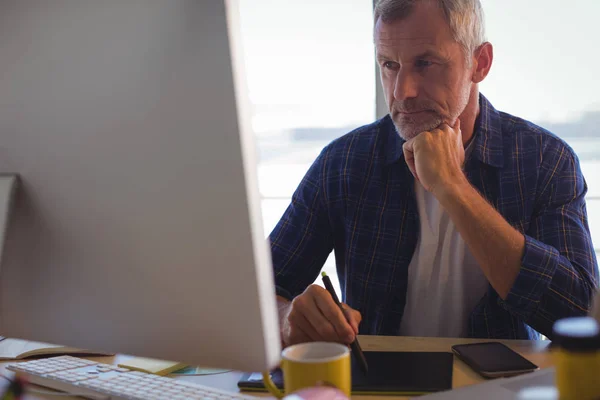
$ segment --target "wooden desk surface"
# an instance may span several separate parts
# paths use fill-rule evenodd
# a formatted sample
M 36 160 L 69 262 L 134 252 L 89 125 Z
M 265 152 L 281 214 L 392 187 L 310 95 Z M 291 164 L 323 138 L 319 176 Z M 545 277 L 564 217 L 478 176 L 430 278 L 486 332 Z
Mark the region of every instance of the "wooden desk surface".
M 432 338 L 394 337 L 360 336 L 360 342 L 364 351 L 451 351 L 451 345 L 489 341 L 487 340 Z M 551 356 L 545 351 L 549 341 L 522 341 L 508 340 L 501 341 L 542 368 L 552 366 Z M 186 376 L 177 378 L 229 391 L 238 391 L 237 383 L 243 373 L 237 372 L 229 372 L 227 373 L 204 376 Z M 453 387 L 456 388 L 481 382 L 484 380 L 461 361 L 455 358 L 453 374 Z M 96 361 L 113 364 L 117 364 L 128 357 L 126 356 L 118 356 L 114 357 L 102 357 L 90 358 Z M 405 399 L 405 397 L 391 396 L 353 396 L 353 399 L 365 400 L 370 399 L 379 400 L 383 398 L 396 399 Z M 26 400 L 53 398 L 37 395 L 26 396 Z M 8 375 L 12 374 L 3 367 L 9 363 L 1 363 L 0 368 L 2 373 Z M 61 397 L 61 399 L 77 399 L 74 397 Z M 0 381 L 0 387 L 4 387 L 5 383 Z

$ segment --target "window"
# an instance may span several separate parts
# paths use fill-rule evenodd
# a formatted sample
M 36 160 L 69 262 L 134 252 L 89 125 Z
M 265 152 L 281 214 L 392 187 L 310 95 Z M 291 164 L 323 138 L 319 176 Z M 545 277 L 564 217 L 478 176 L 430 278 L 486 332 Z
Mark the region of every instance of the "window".
M 596 0 L 580 0 L 565 3 L 559 0 L 481 0 L 486 15 L 488 40 L 494 45 L 495 57 L 491 73 L 481 86 L 481 90 L 498 109 L 529 120 L 551 131 L 566 141 L 578 155 L 589 189 L 586 199 L 590 228 L 596 249 L 596 254 L 600 256 L 600 177 L 597 172 L 600 167 L 600 81 L 597 77 L 597 67 L 600 63 L 600 54 L 596 51 L 598 35 L 596 20 L 600 12 L 600 3 Z
M 377 75 L 372 38 L 372 0 L 239 0 L 247 76 L 252 107 L 252 120 L 260 154 L 259 181 L 266 236 L 271 231 L 287 206 L 301 178 L 324 146 L 337 137 L 357 127 L 375 121 Z M 552 131 L 567 141 L 578 154 L 589 188 L 587 200 L 590 226 L 598 253 L 600 249 L 600 177 L 593 173 L 600 168 L 600 83 L 596 70 L 600 62 L 600 55 L 596 50 L 597 29 L 596 16 L 600 15 L 600 3 L 596 0 L 579 0 L 567 3 L 559 0 L 482 0 L 486 17 L 488 38 L 495 48 L 495 59 L 491 73 L 481 86 L 481 90 L 498 109 L 532 121 Z M 333 277 L 337 276 L 332 254 L 323 268 Z M 379 110 L 386 110 L 380 97 L 377 102 Z
M 372 0 L 240 0 L 241 27 L 250 99 L 252 106 L 252 124 L 256 135 L 260 157 L 258 171 L 263 214 L 266 236 L 272 230 L 288 205 L 299 182 L 322 149 L 332 140 L 360 126 L 375 121 L 375 77 L 374 50 L 372 40 Z M 324 267 L 340 295 L 333 253 Z

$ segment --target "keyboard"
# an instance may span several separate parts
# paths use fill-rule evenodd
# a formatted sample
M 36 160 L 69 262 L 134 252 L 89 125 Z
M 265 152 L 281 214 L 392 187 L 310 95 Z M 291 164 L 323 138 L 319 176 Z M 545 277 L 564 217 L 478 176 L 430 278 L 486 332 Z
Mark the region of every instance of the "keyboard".
M 254 397 L 233 392 L 227 392 L 188 382 L 137 371 L 69 356 L 54 357 L 10 364 L 7 369 L 24 378 L 27 382 L 91 399 L 131 400 L 200 399 L 226 400 L 243 399 L 257 399 Z

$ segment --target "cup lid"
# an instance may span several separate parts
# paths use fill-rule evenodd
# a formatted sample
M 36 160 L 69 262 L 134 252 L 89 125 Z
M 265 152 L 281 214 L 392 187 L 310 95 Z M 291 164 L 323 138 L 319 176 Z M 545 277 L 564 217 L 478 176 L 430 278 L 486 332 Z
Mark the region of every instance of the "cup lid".
M 574 317 L 558 320 L 553 327 L 553 341 L 556 346 L 568 350 L 596 350 L 600 349 L 600 326 L 596 320 L 590 317 Z

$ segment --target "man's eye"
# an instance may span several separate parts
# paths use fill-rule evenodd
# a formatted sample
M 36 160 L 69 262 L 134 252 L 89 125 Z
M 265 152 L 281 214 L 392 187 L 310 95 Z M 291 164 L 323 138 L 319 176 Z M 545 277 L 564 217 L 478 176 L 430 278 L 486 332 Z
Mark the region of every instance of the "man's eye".
M 398 70 L 399 68 L 399 64 L 395 62 L 389 61 L 387 61 L 383 63 L 383 67 L 386 69 L 394 70 Z
M 429 67 L 433 65 L 433 62 L 426 60 L 418 60 L 415 62 L 415 66 L 418 68 L 425 68 Z

